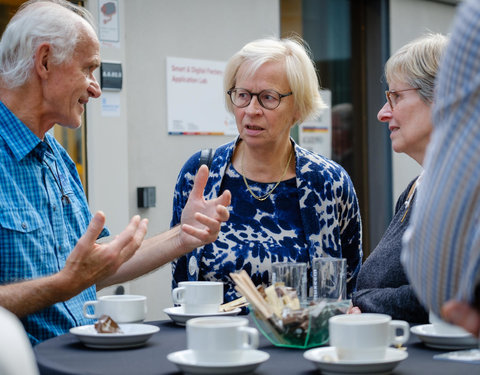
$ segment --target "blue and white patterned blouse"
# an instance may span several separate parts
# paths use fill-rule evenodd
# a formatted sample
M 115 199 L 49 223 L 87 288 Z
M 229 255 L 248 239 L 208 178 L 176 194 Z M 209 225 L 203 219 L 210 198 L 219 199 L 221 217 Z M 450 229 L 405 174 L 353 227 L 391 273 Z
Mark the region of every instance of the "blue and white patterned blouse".
M 229 276 L 230 272 L 246 270 L 256 285 L 268 286 L 271 281 L 270 271 L 272 263 L 290 261 L 311 263 L 314 258 L 324 256 L 343 257 L 347 259 L 347 282 L 348 296 L 353 291 L 362 259 L 361 236 L 361 222 L 357 199 L 351 180 L 342 167 L 330 160 L 295 145 L 296 177 L 282 182 L 263 203 L 253 198 L 246 188 L 241 176 L 230 163 L 236 142 L 231 142 L 218 148 L 215 153 L 204 195 L 206 199 L 214 198 L 228 188 L 232 193 L 231 216 L 228 222 L 223 224 L 218 239 L 213 243 L 196 249 L 172 262 L 173 286 L 183 280 L 220 280 L 226 284 L 225 302 L 239 297 Z M 196 153 L 186 163 L 180 172 L 174 193 L 172 227 L 180 222 L 181 214 L 193 185 L 193 180 L 197 170 L 200 153 Z M 262 195 L 270 191 L 275 184 L 248 182 L 257 195 Z
M 88 226 L 91 216 L 84 192 L 74 163 L 58 142 L 47 132 L 44 142 L 34 134 L 0 101 L 0 284 L 4 284 L 43 277 L 56 273 L 64 267 L 67 258 L 77 242 Z M 84 301 L 96 299 L 95 285 L 65 302 L 58 303 L 21 319 L 30 340 L 34 344 L 51 337 L 65 333 L 73 326 L 91 324 L 92 320 L 83 317 L 82 309 Z M 68 196 L 69 202 L 62 200 L 62 190 Z M 104 229 L 101 236 L 108 235 L 108 231 Z

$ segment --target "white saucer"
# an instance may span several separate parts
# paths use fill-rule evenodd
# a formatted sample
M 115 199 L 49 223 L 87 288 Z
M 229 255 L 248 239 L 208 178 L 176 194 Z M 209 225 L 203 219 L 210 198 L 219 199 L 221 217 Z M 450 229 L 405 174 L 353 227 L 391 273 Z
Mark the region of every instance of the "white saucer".
M 237 308 L 231 311 L 225 312 L 221 312 L 206 314 L 188 314 L 184 313 L 184 310 L 182 306 L 174 307 L 163 309 L 164 313 L 168 315 L 176 324 L 184 326 L 188 320 L 194 318 L 198 317 L 213 316 L 233 316 L 238 314 L 241 312 L 241 308 Z
M 197 362 L 194 358 L 192 350 L 184 350 L 171 353 L 166 356 L 168 360 L 176 364 L 181 371 L 191 374 L 206 374 L 210 375 L 219 374 L 238 374 L 249 373 L 253 371 L 262 363 L 268 360 L 270 356 L 268 353 L 257 350 L 246 350 L 244 353 L 244 358 L 238 362 L 216 363 L 218 362 Z
M 478 341 L 474 336 L 468 333 L 452 334 L 440 334 L 435 331 L 432 324 L 425 324 L 411 327 L 410 330 L 413 334 L 417 335 L 424 343 L 427 346 L 438 349 L 452 350 L 456 350 L 474 348 L 478 347 Z
M 356 361 L 338 360 L 335 349 L 334 347 L 329 346 L 327 347 L 316 348 L 308 350 L 304 354 L 304 358 L 313 362 L 314 362 L 318 369 L 321 370 L 322 375 L 361 374 L 389 374 L 400 362 L 408 357 L 408 353 L 406 351 L 393 348 L 387 348 L 385 359 L 374 361 Z
M 74 335 L 87 347 L 102 349 L 111 349 L 135 347 L 143 345 L 152 335 L 160 330 L 160 328 L 156 326 L 145 324 L 118 324 L 123 332 L 124 333 L 99 333 L 95 330 L 94 325 L 87 325 L 71 328 L 69 332 Z

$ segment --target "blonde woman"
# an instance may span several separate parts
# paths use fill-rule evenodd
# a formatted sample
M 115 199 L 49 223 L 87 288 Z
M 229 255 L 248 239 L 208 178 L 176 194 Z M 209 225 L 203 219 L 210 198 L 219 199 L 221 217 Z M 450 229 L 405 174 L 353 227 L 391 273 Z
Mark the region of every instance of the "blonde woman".
M 304 262 L 310 265 L 314 258 L 325 256 L 347 258 L 347 292 L 351 295 L 362 260 L 361 239 L 361 222 L 357 198 L 350 178 L 342 167 L 332 161 L 298 146 L 290 137 L 290 131 L 293 126 L 315 116 L 324 105 L 320 97 L 318 81 L 313 63 L 301 40 L 271 38 L 253 41 L 247 44 L 228 61 L 224 78 L 225 98 L 228 110 L 234 114 L 239 134 L 235 140 L 218 148 L 215 153 L 205 193 L 207 197 L 216 197 L 228 188 L 232 194 L 230 220 L 223 225 L 218 240 L 211 244 L 199 248 L 173 262 L 173 284 L 186 280 L 212 280 L 225 282 L 225 302 L 239 297 L 229 276 L 230 272 L 246 270 L 256 285 L 269 285 L 272 264 L 276 262 Z M 196 153 L 186 163 L 180 172 L 175 190 L 172 225 L 176 225 L 179 221 L 198 167 L 200 153 Z

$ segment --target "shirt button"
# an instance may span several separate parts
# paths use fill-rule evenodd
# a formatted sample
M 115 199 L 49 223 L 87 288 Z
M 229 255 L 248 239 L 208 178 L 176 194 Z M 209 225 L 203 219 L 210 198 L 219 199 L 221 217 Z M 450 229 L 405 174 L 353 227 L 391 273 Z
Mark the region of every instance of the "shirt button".
M 21 225 L 21 226 L 24 230 L 27 229 L 27 225 L 24 221 Z
M 56 211 L 57 208 L 56 205 L 53 205 L 52 207 L 53 211 Z
M 190 276 L 195 276 L 197 272 L 198 268 L 197 260 L 195 256 L 191 256 L 189 262 L 188 269 Z

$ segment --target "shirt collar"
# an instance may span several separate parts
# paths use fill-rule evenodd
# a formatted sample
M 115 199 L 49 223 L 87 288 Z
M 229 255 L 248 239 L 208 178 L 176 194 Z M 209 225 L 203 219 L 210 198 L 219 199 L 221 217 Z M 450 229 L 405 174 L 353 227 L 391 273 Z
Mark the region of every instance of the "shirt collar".
M 41 141 L 27 126 L 23 123 L 0 101 L 0 136 L 8 146 L 16 159 L 19 161 L 29 154 Z

